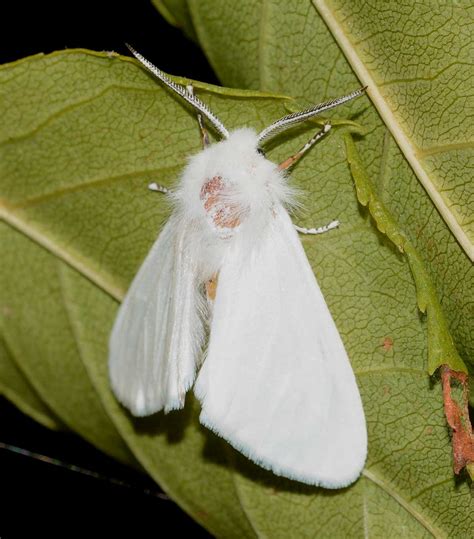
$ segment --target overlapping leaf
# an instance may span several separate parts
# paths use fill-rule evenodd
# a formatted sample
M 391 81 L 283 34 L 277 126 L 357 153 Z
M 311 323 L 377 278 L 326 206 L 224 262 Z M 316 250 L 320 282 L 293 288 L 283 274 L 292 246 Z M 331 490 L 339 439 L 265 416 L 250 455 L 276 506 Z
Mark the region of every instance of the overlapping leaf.
M 283 93 L 298 98 L 306 105 L 343 94 L 363 84 L 369 85 L 369 93 L 375 105 L 361 110 L 358 104 L 352 104 L 350 110 L 358 112 L 357 120 L 366 128 L 366 136 L 358 142 L 358 149 L 381 198 L 400 224 L 422 257 L 436 288 L 458 349 L 465 362 L 474 363 L 474 332 L 472 328 L 474 297 L 474 270 L 469 256 L 473 256 L 474 195 L 472 177 L 473 166 L 472 93 L 474 70 L 471 62 L 474 15 L 471 4 L 461 1 L 449 5 L 414 1 L 404 5 L 394 1 L 368 4 L 363 1 L 330 0 L 322 1 L 242 0 L 237 11 L 228 3 L 215 0 L 188 0 L 197 37 L 223 84 Z
M 173 26 L 181 29 L 187 36 L 195 41 L 197 40 L 187 2 L 187 0 L 152 0 L 153 4 L 167 22 Z
M 200 522 L 221 537 L 250 537 L 261 533 L 277 537 L 376 535 L 388 521 L 393 535 L 464 535 L 473 525 L 468 484 L 453 480 L 448 433 L 444 421 L 440 385 L 427 379 L 427 338 L 425 321 L 418 315 L 414 283 L 406 260 L 377 232 L 358 203 L 346 161 L 343 137 L 337 129 L 294 168 L 293 181 L 305 190 L 305 212 L 296 216 L 302 225 L 320 225 L 338 216 L 342 224 L 338 231 L 302 240 L 350 355 L 362 393 L 369 429 L 369 458 L 363 477 L 352 487 L 334 493 L 281 480 L 251 464 L 197 423 L 195 406 L 191 399 L 185 411 L 135 420 L 115 402 L 107 381 L 107 339 L 118 301 L 153 241 L 169 210 L 163 197 L 145 188 L 153 180 L 171 186 L 189 154 L 200 148 L 194 115 L 128 59 L 79 51 L 71 51 L 33 58 L 0 69 L 2 118 L 0 146 L 2 211 L 6 224 L 1 227 L 6 256 L 2 274 L 3 331 L 21 368 L 40 395 L 67 425 L 110 452 L 119 434 L 144 468 Z M 230 129 L 245 124 L 260 128 L 285 113 L 290 101 L 249 92 L 216 89 L 196 83 L 197 91 Z M 269 153 L 271 159 L 283 159 L 306 140 L 311 131 L 303 129 L 281 138 Z M 363 110 L 369 103 L 362 100 L 350 110 Z
M 11 352 L 8 349 L 5 343 L 1 340 L 0 345 L 0 394 L 9 399 L 18 408 L 45 426 L 52 429 L 58 429 L 62 428 L 62 424 L 41 399 L 28 381 L 21 372 L 11 356 Z

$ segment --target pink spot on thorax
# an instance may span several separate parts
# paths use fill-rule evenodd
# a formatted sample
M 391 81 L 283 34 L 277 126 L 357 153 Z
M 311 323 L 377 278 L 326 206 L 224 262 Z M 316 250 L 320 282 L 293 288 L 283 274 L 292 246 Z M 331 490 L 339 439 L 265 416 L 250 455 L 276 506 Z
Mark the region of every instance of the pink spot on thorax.
M 212 219 L 214 225 L 220 228 L 235 228 L 240 224 L 239 209 L 236 204 L 231 203 L 226 199 L 230 189 L 221 176 L 215 176 L 211 179 L 206 181 L 201 188 L 200 197 L 206 211 Z

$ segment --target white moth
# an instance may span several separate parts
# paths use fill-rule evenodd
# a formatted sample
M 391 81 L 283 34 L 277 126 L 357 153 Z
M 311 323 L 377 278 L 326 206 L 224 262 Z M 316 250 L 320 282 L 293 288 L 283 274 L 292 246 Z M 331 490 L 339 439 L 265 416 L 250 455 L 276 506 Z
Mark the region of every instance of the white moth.
M 205 149 L 190 158 L 176 189 L 170 195 L 175 208 L 133 281 L 120 308 L 110 339 L 110 381 L 116 396 L 136 417 L 183 408 L 186 392 L 192 387 L 202 406 L 200 421 L 260 466 L 291 479 L 328 488 L 342 488 L 356 480 L 364 466 L 367 450 L 366 424 L 359 391 L 346 351 L 287 211 L 294 200 L 285 171 L 331 128 L 328 123 L 297 153 L 278 166 L 265 158 L 260 147 L 272 136 L 297 123 L 363 94 L 364 89 L 278 120 L 258 134 L 248 127 L 229 132 L 189 87 L 179 86 L 130 47 L 135 57 L 157 77 L 199 111 L 199 120 Z M 224 140 L 210 145 L 200 116 L 204 115 Z M 339 224 L 335 222 L 319 229 L 297 229 L 306 233 L 321 233 Z M 206 326 L 210 327 L 207 351 L 203 354 Z M 149 188 L 167 192 L 166 188 L 151 184 Z

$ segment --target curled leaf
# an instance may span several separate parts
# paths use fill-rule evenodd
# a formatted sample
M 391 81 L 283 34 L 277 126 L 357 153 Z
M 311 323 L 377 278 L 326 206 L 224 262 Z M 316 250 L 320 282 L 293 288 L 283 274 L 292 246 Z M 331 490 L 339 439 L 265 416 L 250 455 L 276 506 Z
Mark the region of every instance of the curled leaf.
M 431 375 L 443 364 L 449 365 L 451 369 L 467 373 L 467 368 L 458 353 L 452 339 L 434 286 L 420 256 L 413 245 L 378 196 L 362 163 L 351 135 L 347 132 L 345 139 L 348 160 L 356 188 L 357 197 L 362 205 L 367 206 L 374 220 L 379 231 L 386 235 L 407 257 L 416 284 L 418 307 L 422 312 L 427 314 L 428 326 L 428 371 Z

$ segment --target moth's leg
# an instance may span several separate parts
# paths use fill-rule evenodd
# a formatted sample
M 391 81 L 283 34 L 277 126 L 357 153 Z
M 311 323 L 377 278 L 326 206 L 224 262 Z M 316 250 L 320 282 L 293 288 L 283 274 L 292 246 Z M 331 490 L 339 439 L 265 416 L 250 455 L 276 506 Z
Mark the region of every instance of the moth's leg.
M 201 114 L 198 114 L 197 117 L 201 133 L 201 137 L 202 145 L 204 149 L 210 145 L 210 141 L 208 132 L 205 126 L 204 125 Z
M 309 228 L 299 227 L 298 225 L 294 225 L 295 229 L 299 232 L 303 234 L 313 235 L 322 234 L 338 227 L 340 223 L 338 220 L 333 220 L 333 221 L 326 225 L 322 226 L 318 228 Z
M 198 114 L 197 117 L 199 126 L 201 133 L 201 137 L 203 148 L 206 148 L 210 144 L 209 135 L 204 125 L 201 114 Z M 171 190 L 164 186 L 155 182 L 148 184 L 148 188 L 152 191 L 159 192 L 166 194 L 171 192 Z M 186 90 L 190 95 L 194 95 L 194 90 L 192 84 L 186 86 Z
M 326 135 L 330 130 L 332 126 L 331 126 L 330 122 L 326 122 L 320 130 L 296 153 L 288 158 L 284 162 L 280 163 L 278 168 L 281 170 L 286 170 L 297 162 L 312 146 Z
M 209 135 L 207 130 L 204 125 L 202 118 L 202 115 L 198 112 L 197 117 L 199 126 L 201 133 L 201 137 L 203 148 L 205 148 L 210 145 Z M 186 86 L 187 91 L 190 95 L 194 95 L 194 91 L 193 86 L 192 84 Z
M 148 185 L 148 189 L 152 191 L 159 192 L 166 194 L 171 192 L 171 190 L 164 186 L 155 182 L 153 182 Z

